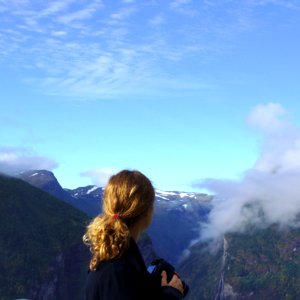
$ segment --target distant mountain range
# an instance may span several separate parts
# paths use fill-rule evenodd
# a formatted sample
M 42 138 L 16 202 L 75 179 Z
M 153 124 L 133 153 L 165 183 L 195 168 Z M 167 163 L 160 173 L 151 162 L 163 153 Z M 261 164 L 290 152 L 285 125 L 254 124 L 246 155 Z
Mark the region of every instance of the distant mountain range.
M 176 265 L 180 274 L 190 286 L 190 294 L 184 299 L 191 300 L 207 299 L 222 300 L 256 299 L 263 300 L 300 299 L 300 228 L 283 228 L 274 224 L 265 228 L 250 227 L 243 233 L 226 234 L 220 242 L 220 247 L 212 248 L 209 244 L 202 242 L 199 236 L 200 223 L 206 222 L 212 205 L 212 197 L 204 194 L 177 192 L 178 191 L 167 192 L 157 190 L 153 223 L 139 245 L 147 263 L 157 256 L 163 257 Z M 71 190 L 62 188 L 52 173 L 47 171 L 32 171 L 20 174 L 22 179 L 47 193 L 41 191 L 19 180 L 1 177 L 0 188 L 0 224 L 3 229 L 0 243 L 0 279 L 8 288 L 0 288 L 0 292 L 12 296 L 2 299 L 12 299 L 22 294 L 28 285 L 31 287 L 26 295 L 45 295 L 53 293 L 66 293 L 66 298 L 37 297 L 33 299 L 75 299 L 81 292 L 77 284 L 81 277 L 72 277 L 73 272 L 84 275 L 84 270 L 79 268 L 88 263 L 88 257 L 83 254 L 83 250 L 77 242 L 81 240 L 82 232 L 89 219 L 101 211 L 103 188 L 94 186 L 81 187 Z M 40 263 L 33 260 L 31 269 L 25 268 L 32 256 L 42 259 Z M 67 236 L 72 226 L 74 236 L 62 239 Z M 86 212 L 87 216 L 69 205 L 69 204 Z M 57 200 L 46 193 L 52 194 L 67 203 Z M 50 202 L 55 206 L 49 209 Z M 77 291 L 73 298 L 72 291 Z M 184 256 L 186 249 L 189 255 Z M 4 272 L 10 276 L 3 276 Z
M 191 241 L 199 237 L 199 222 L 206 220 L 207 215 L 210 210 L 212 196 L 198 193 L 170 192 L 156 190 L 155 212 L 152 224 L 147 231 L 153 243 L 154 249 L 158 255 L 177 265 L 185 249 L 188 248 Z M 52 172 L 45 170 L 32 170 L 20 174 L 20 178 L 34 186 L 47 192 L 83 211 L 90 216 L 95 216 L 101 212 L 103 192 L 104 188 L 91 185 L 74 189 L 63 189 Z
M 192 241 L 199 238 L 200 230 L 200 222 L 205 222 L 208 214 L 211 208 L 211 201 L 212 197 L 205 194 L 193 193 L 171 192 L 156 191 L 155 211 L 154 212 L 153 222 L 147 231 L 153 242 L 154 248 L 158 254 L 177 266 Z

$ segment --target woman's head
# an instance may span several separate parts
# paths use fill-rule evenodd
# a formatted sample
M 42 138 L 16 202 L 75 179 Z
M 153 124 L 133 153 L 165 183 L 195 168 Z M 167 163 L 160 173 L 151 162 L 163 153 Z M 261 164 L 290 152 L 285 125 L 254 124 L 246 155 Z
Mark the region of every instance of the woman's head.
M 141 173 L 137 171 L 124 170 L 111 177 L 105 189 L 103 203 L 103 212 L 105 215 L 112 216 L 116 215 L 129 226 L 135 223 L 139 217 L 143 215 L 153 204 L 155 194 L 154 193 L 154 189 L 149 179 Z
M 88 227 L 87 231 L 83 238 L 85 243 L 89 244 L 92 252 L 91 269 L 95 269 L 100 261 L 120 257 L 128 247 L 130 236 L 130 229 L 138 224 L 142 224 L 143 227 L 147 227 L 150 222 L 149 215 L 149 211 L 152 211 L 155 194 L 154 189 L 149 179 L 144 175 L 138 171 L 124 170 L 111 177 L 105 189 L 103 201 L 103 210 L 102 214 L 94 219 Z

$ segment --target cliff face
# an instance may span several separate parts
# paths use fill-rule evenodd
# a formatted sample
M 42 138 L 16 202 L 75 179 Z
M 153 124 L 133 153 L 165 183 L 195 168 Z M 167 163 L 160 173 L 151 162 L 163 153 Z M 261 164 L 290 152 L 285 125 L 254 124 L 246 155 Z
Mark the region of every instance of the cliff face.
M 64 299 L 83 299 L 84 295 L 84 284 L 88 268 L 90 254 L 88 248 L 84 245 L 80 243 L 73 246 L 65 252 L 56 256 L 53 262 L 49 265 L 46 276 L 38 287 L 30 290 L 27 295 L 29 299 L 43 300 Z
M 202 244 L 197 244 L 192 248 L 190 257 L 181 265 L 180 270 L 182 275 L 191 286 L 189 300 L 198 299 L 214 299 L 219 300 L 224 299 L 228 300 L 237 299 L 298 299 L 300 292 L 300 230 L 295 228 L 291 229 L 280 229 L 275 225 L 266 229 L 255 229 L 243 234 L 230 234 L 225 237 L 217 251 L 209 251 L 208 245 Z
M 143 234 L 139 240 L 138 242 L 138 246 L 140 250 L 146 265 L 146 266 L 150 265 L 151 262 L 158 257 L 156 253 L 153 248 L 152 240 L 151 239 L 147 234 Z

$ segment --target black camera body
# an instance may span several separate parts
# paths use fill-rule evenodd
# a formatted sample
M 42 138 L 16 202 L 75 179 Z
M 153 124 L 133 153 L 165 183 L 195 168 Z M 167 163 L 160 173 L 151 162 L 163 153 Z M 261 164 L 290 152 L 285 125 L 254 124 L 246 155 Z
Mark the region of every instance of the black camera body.
M 159 286 L 161 286 L 161 275 L 162 271 L 166 271 L 167 277 L 167 281 L 169 282 L 172 278 L 174 274 L 176 274 L 175 268 L 169 263 L 163 259 L 161 258 L 155 260 L 149 265 L 147 269 L 149 273 L 153 276 L 155 283 Z M 189 286 L 183 281 L 182 282 L 184 291 L 183 292 L 183 296 L 184 298 L 187 294 L 189 290 Z

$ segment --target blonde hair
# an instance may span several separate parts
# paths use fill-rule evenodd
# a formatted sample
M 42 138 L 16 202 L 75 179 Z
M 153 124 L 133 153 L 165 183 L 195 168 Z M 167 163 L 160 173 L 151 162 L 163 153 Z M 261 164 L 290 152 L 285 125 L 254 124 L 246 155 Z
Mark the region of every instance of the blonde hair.
M 149 179 L 144 175 L 138 171 L 123 170 L 110 178 L 104 192 L 103 205 L 103 210 L 102 214 L 93 219 L 89 225 L 83 239 L 86 244 L 90 246 L 92 257 L 90 263 L 90 269 L 95 271 L 100 261 L 108 260 L 120 257 L 128 249 L 130 238 L 130 233 L 129 228 L 137 222 L 148 210 L 153 204 L 155 196 L 154 189 Z

